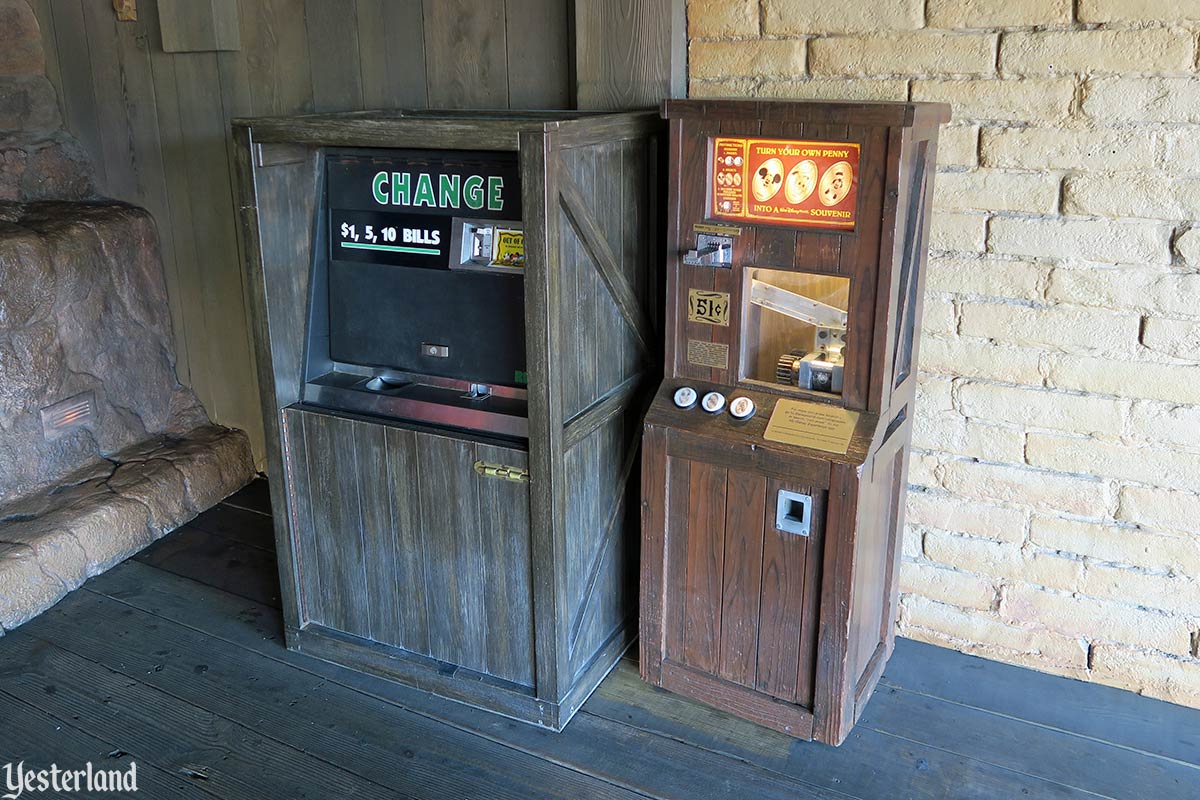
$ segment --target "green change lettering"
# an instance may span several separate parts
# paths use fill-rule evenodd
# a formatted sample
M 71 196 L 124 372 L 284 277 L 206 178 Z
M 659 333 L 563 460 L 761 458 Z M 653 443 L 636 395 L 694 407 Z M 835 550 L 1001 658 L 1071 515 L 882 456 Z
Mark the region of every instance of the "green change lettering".
M 462 206 L 474 210 L 502 211 L 504 205 L 502 195 L 505 180 L 501 177 L 472 175 L 462 178 L 457 175 L 438 175 L 436 180 L 428 173 L 419 173 L 414 177 L 412 173 L 379 171 L 372 178 L 372 194 L 376 202 L 381 205 L 458 209 Z

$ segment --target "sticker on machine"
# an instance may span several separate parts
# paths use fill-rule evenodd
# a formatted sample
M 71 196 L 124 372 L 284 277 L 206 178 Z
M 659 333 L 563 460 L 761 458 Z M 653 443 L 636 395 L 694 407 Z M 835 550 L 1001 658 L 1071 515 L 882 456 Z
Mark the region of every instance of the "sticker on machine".
M 687 340 L 687 359 L 690 364 L 722 370 L 728 369 L 729 346 L 725 344 L 696 340 Z
M 763 436 L 768 440 L 833 453 L 844 454 L 847 450 L 859 418 L 858 412 L 828 404 L 781 399 L 775 405 Z
M 713 218 L 765 222 L 790 226 L 850 230 L 854 229 L 859 179 L 859 159 L 861 146 L 857 143 L 724 137 L 712 138 L 711 213 Z

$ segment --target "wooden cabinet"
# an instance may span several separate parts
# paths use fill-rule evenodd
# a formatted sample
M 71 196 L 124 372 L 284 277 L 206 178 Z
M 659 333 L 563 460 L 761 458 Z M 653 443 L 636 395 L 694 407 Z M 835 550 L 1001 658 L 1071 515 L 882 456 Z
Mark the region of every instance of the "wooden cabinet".
M 841 743 L 862 711 L 892 649 L 905 489 L 929 210 L 938 126 L 949 117 L 945 105 L 683 100 L 663 104 L 671 129 L 666 314 L 665 377 L 644 422 L 642 489 L 641 668 L 645 680 L 801 738 Z
M 643 413 L 658 381 L 657 248 L 652 234 L 662 122 L 654 113 L 392 111 L 235 121 L 243 239 L 254 319 L 287 644 L 290 648 L 555 730 L 562 728 L 630 645 L 636 633 L 637 563 L 637 457 Z M 404 405 L 339 405 L 326 399 L 357 385 L 404 383 L 394 365 L 335 358 L 330 283 L 335 265 L 330 163 L 404 164 L 431 150 L 493 156 L 466 161 L 516 164 L 504 177 L 505 221 L 523 226 L 522 310 L 510 299 L 498 335 L 520 332 L 526 358 L 512 374 L 514 385 L 477 403 L 476 387 L 437 383 L 437 397 L 453 396 L 457 416 L 403 414 Z M 455 237 L 433 242 L 428 214 L 403 228 L 434 248 L 440 270 Z M 471 422 L 493 400 L 521 424 L 489 429 Z M 471 353 L 467 317 L 451 343 L 416 336 L 414 341 Z M 375 326 L 398 325 L 394 308 L 382 299 L 369 317 Z M 405 180 L 399 168 L 374 166 L 364 174 L 381 182 Z M 448 199 L 442 211 L 464 227 L 475 217 Z M 374 263 L 364 273 L 403 283 L 386 269 L 417 265 Z M 384 292 L 364 277 L 354 295 L 376 300 Z M 398 199 L 380 188 L 376 203 Z M 388 253 L 413 250 L 383 243 Z

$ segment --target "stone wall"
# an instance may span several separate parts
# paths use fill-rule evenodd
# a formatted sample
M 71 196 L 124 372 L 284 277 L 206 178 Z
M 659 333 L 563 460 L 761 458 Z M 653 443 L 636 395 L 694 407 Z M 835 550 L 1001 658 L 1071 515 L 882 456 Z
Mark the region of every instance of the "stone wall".
M 54 88 L 44 75 L 45 63 L 41 34 L 35 17 L 26 0 L 0 0 L 0 201 L 33 201 L 45 199 L 78 199 L 90 196 L 93 191 L 91 166 L 80 144 L 62 129 L 62 121 Z
M 1196 48 L 1200 5 L 1171 0 L 689 0 L 689 85 L 691 96 L 928 100 L 952 103 L 954 119 L 941 141 L 921 360 L 921 379 L 902 578 L 902 635 L 1200 707 L 1200 225 L 1200 90 Z

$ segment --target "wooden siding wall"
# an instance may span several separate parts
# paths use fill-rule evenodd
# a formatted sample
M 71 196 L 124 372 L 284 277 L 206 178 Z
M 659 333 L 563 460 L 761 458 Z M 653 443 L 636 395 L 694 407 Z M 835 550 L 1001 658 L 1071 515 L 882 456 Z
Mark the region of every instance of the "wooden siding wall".
M 48 76 L 58 90 L 66 124 L 92 156 L 101 193 L 149 208 L 158 224 L 175 333 L 179 379 L 191 384 L 215 421 L 248 430 L 261 465 L 264 446 L 235 216 L 230 119 L 234 117 L 390 107 L 571 107 L 574 96 L 571 3 L 556 0 L 239 0 L 240 51 L 163 53 L 156 0 L 140 0 L 136 22 L 118 22 L 108 0 L 29 0 L 42 26 Z

